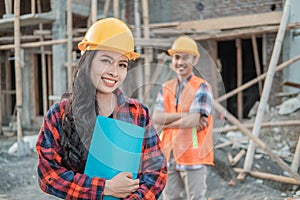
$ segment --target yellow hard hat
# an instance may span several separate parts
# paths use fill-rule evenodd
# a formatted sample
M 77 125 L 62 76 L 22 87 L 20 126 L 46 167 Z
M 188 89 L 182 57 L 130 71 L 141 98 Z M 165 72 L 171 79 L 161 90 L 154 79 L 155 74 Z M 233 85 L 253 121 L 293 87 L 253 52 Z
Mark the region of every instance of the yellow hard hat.
M 81 51 L 92 50 L 106 50 L 118 52 L 126 56 L 130 60 L 134 60 L 140 56 L 138 53 L 134 52 L 134 41 L 132 33 L 128 26 L 121 20 L 114 18 L 105 18 L 95 22 L 88 30 L 85 35 L 84 39 L 78 43 L 78 47 Z
M 186 53 L 194 55 L 198 58 L 200 57 L 200 53 L 199 53 L 197 45 L 195 41 L 191 38 L 187 36 L 182 36 L 178 38 L 173 42 L 171 49 L 168 50 L 168 53 L 171 57 L 174 53 L 178 52 L 179 53 Z

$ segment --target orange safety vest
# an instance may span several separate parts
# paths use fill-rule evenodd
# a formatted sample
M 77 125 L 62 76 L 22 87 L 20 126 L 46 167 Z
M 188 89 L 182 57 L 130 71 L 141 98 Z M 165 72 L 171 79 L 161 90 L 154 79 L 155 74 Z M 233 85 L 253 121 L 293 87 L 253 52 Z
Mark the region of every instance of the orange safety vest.
M 197 132 L 196 128 L 186 128 L 182 129 L 178 128 L 167 128 L 163 130 L 161 134 L 162 144 L 162 149 L 168 161 L 169 161 L 171 151 L 173 151 L 174 158 L 178 164 L 187 165 L 194 165 L 199 164 L 214 165 L 214 158 L 213 139 L 212 135 L 213 121 L 212 115 L 208 115 L 208 126 L 203 130 Z M 197 91 L 202 83 L 206 83 L 206 81 L 198 77 L 193 75 L 183 89 L 176 109 L 175 101 L 176 97 L 177 80 L 176 78 L 166 82 L 163 87 L 164 108 L 166 113 L 172 113 L 189 112 L 190 107 Z

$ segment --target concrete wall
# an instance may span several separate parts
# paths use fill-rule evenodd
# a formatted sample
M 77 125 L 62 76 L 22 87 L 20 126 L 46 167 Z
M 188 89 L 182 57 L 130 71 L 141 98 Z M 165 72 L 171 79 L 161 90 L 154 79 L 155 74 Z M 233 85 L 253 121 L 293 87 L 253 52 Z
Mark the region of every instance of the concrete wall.
M 180 21 L 194 20 L 199 19 L 204 19 L 229 16 L 268 12 L 273 10 L 277 11 L 282 9 L 282 0 L 251 0 L 253 1 L 245 0 L 183 0 L 151 0 L 151 4 L 149 4 L 150 21 L 153 23 L 163 22 Z M 198 10 L 200 3 L 204 6 L 204 10 L 201 12 Z
M 286 33 L 286 35 L 284 43 L 284 55 L 283 53 L 284 60 L 287 60 L 295 57 L 300 55 L 300 29 L 296 29 Z M 300 84 L 300 77 L 299 79 L 300 71 L 300 65 L 299 61 L 291 65 L 283 71 L 283 81 L 287 81 L 294 82 Z M 289 21 L 290 23 L 299 22 L 300 20 L 300 12 L 299 14 L 300 6 L 300 1 L 298 0 L 291 0 L 290 16 Z M 284 92 L 299 92 L 300 90 L 299 88 L 289 87 L 283 87 Z

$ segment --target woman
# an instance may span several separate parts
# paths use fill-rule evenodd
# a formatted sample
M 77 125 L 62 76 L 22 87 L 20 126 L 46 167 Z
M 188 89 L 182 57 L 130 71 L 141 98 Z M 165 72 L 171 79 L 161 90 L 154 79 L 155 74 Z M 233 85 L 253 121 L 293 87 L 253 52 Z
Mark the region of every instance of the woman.
M 52 106 L 45 117 L 36 146 L 39 157 L 38 169 L 39 185 L 44 192 L 66 199 L 102 199 L 106 195 L 127 199 L 158 199 L 165 185 L 167 177 L 166 161 L 160 149 L 160 142 L 151 122 L 148 109 L 138 102 L 125 96 L 119 88 L 126 77 L 129 60 L 134 60 L 140 55 L 134 52 L 134 45 L 132 33 L 123 21 L 113 18 L 107 18 L 98 21 L 91 26 L 87 32 L 84 39 L 77 45 L 83 53 L 78 64 L 78 70 L 75 76 L 71 93 L 64 94 L 64 99 Z M 129 172 L 122 172 L 109 180 L 99 177 L 89 177 L 83 174 L 97 114 L 132 123 L 145 129 L 145 134 L 143 142 L 138 178 L 133 180 Z

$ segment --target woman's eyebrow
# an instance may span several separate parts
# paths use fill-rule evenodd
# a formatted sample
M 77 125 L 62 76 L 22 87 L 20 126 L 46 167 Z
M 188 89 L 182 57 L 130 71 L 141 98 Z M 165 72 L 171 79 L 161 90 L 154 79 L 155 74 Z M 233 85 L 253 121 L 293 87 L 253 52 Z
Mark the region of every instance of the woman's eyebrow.
M 101 57 L 105 57 L 109 59 L 114 60 L 114 58 L 110 56 L 106 55 L 102 55 Z M 126 59 L 122 60 L 119 60 L 119 62 L 124 62 L 128 63 L 128 60 L 124 60 Z
M 114 60 L 113 57 L 106 55 L 101 55 L 101 57 L 103 57 L 110 58 L 108 59 Z

